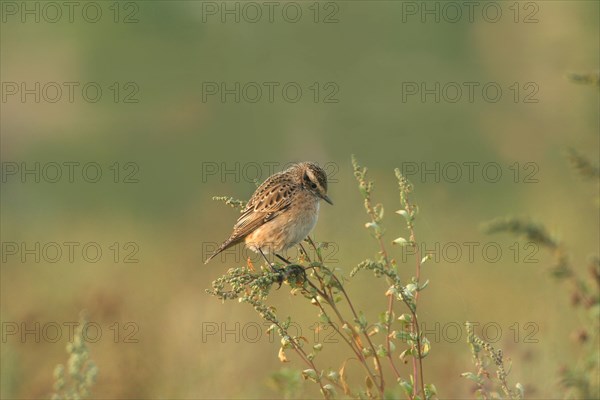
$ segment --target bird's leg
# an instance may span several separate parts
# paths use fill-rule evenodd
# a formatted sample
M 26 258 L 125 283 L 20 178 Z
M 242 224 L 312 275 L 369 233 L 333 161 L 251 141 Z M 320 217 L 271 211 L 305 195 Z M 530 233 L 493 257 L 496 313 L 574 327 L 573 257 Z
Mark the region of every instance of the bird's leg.
M 312 262 L 307 252 L 303 246 L 301 242 L 298 244 L 307 261 L 310 263 Z
M 262 255 L 266 262 L 272 270 L 273 272 L 277 272 L 277 271 L 268 259 L 260 247 L 258 249 L 261 255 Z
M 276 273 L 278 277 L 277 281 L 279 285 L 278 290 L 280 288 L 285 278 L 283 272 L 282 274 L 282 270 L 277 270 L 269 261 L 264 253 L 260 247 L 259 246 L 258 250 L 265 260 L 270 267 L 273 273 Z
M 315 243 L 310 236 L 311 235 L 307 235 L 306 239 L 315 249 L 316 251 L 316 245 Z
M 277 257 L 284 262 L 289 265 L 290 263 L 291 265 L 291 262 L 278 254 L 274 253 L 276 257 Z

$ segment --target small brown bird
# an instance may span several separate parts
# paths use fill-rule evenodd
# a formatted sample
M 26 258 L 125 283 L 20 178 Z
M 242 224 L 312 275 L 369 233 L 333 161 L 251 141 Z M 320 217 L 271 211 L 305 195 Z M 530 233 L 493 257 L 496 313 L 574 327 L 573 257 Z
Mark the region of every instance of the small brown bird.
M 272 175 L 264 183 L 259 186 L 250 199 L 234 227 L 231 235 L 205 262 L 205 264 L 218 254 L 230 247 L 244 241 L 247 247 L 254 251 L 263 255 L 267 253 L 277 254 L 296 245 L 306 238 L 316 224 L 318 216 L 320 198 L 333 205 L 327 194 L 327 176 L 324 170 L 314 163 L 310 162 L 303 162 L 296 164 L 284 171 Z

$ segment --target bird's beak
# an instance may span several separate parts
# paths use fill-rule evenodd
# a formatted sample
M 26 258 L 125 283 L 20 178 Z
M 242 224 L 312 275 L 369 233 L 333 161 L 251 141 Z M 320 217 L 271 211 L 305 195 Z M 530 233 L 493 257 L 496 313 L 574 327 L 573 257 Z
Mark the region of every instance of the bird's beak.
M 333 203 L 330 198 L 326 195 L 322 195 L 324 196 L 321 196 L 323 200 L 324 200 L 328 203 L 332 205 L 333 205 Z

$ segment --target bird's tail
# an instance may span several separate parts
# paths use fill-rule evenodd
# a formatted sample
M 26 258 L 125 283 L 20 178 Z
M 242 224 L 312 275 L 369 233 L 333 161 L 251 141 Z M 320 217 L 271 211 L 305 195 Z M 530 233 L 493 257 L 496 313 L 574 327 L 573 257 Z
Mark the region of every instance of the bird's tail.
M 235 238 L 231 237 L 224 242 L 223 242 L 215 252 L 206 259 L 204 264 L 206 264 L 213 258 L 223 251 L 230 247 L 235 245 L 242 241 L 242 238 Z

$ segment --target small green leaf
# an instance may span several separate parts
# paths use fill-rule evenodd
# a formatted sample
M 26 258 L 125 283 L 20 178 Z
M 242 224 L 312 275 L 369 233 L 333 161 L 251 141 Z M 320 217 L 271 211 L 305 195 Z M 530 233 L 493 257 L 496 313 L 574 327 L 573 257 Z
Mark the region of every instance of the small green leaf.
M 368 323 L 367 319 L 363 312 L 359 312 L 359 316 L 357 321 L 356 321 L 359 325 L 361 329 L 365 329 L 367 327 Z
M 334 398 L 336 394 L 335 391 L 334 386 L 330 384 L 326 384 L 322 386 L 321 392 L 326 399 L 333 398 Z
M 517 383 L 515 386 L 519 394 L 519 398 L 524 398 L 525 391 L 524 387 L 521 383 Z
M 425 399 L 429 400 L 430 399 L 435 395 L 437 394 L 437 388 L 432 384 L 426 384 L 424 388 L 425 394 Z
M 390 352 L 394 352 L 396 347 L 394 343 L 394 342 L 391 341 L 389 342 Z
M 411 383 L 405 380 L 400 380 L 399 384 L 401 388 L 405 391 L 405 393 L 411 397 L 412 397 L 413 387 Z
M 342 324 L 342 330 L 347 334 L 350 336 L 354 335 L 353 334 L 353 332 L 349 325 L 346 323 L 345 322 L 343 326 Z
M 313 369 L 306 369 L 302 371 L 302 376 L 305 380 L 308 379 L 316 383 L 317 381 L 318 376 L 316 371 Z
M 412 341 L 412 338 L 410 332 L 404 331 L 397 331 L 399 332 L 395 332 L 394 338 L 402 340 L 404 342 L 408 342 Z
M 338 381 L 339 383 L 340 375 L 337 371 L 331 371 L 327 374 L 327 378 L 332 381 L 337 383 Z
M 406 357 L 411 356 L 413 355 L 412 348 L 410 348 L 405 350 L 400 354 L 399 358 L 402 360 L 406 359 Z
M 412 323 L 412 316 L 409 314 L 406 313 L 399 316 L 398 319 L 400 321 L 405 325 Z
M 379 345 L 377 349 L 377 355 L 380 357 L 386 357 L 388 354 L 387 350 L 383 345 Z
M 429 340 L 428 339 L 424 337 L 421 341 L 422 348 L 421 351 L 421 356 L 422 358 L 426 357 L 429 353 L 431 349 L 431 345 Z
M 403 209 L 395 211 L 395 212 L 403 217 L 408 221 L 410 217 L 407 211 Z
M 475 373 L 469 372 L 465 372 L 461 374 L 461 378 L 462 377 L 466 378 L 475 382 L 480 382 L 480 378 Z
M 392 244 L 396 244 L 402 246 L 406 246 L 410 244 L 407 240 L 401 237 L 398 238 L 392 241 Z
M 374 207 L 374 210 L 377 214 L 378 221 L 379 220 L 383 219 L 384 213 L 384 206 L 383 208 L 382 204 L 378 204 Z

